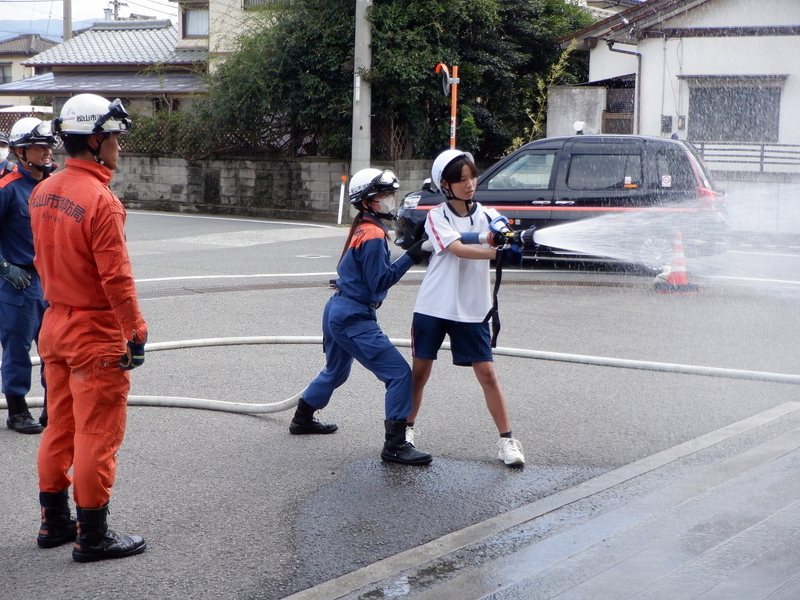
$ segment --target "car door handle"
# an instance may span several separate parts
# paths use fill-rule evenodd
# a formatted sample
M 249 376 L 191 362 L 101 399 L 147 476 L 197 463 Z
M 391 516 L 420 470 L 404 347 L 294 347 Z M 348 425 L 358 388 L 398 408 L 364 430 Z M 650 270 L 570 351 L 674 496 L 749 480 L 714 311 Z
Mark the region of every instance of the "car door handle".
M 556 200 L 555 203 L 557 205 L 574 205 L 576 201 L 563 199 L 561 200 Z
M 550 200 L 540 199 L 538 199 L 531 202 L 532 205 L 548 205 L 550 204 Z

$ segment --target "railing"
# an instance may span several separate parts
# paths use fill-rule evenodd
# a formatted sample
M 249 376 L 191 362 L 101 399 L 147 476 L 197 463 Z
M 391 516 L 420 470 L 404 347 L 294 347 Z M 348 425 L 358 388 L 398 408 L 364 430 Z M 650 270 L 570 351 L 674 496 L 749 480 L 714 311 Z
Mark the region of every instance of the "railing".
M 782 144 L 764 144 L 692 142 L 698 150 L 705 163 L 713 170 L 723 169 L 726 164 L 732 170 L 737 170 L 781 172 L 795 172 L 800 171 L 800 145 Z

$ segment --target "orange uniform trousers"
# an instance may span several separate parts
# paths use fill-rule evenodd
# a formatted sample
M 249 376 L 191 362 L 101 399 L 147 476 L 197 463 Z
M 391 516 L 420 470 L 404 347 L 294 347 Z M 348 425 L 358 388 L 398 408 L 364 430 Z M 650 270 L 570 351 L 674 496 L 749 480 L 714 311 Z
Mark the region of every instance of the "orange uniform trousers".
M 45 378 L 48 383 L 48 425 L 42 436 L 38 457 L 39 487 L 42 492 L 60 492 L 73 484 L 74 503 L 83 508 L 100 508 L 109 501 L 116 473 L 118 451 L 125 433 L 127 409 L 127 395 L 130 388 L 130 372 L 119 368 L 119 360 L 126 347 L 125 338 L 114 310 L 79 310 L 57 304 L 49 307 L 44 316 L 39 338 L 39 354 L 45 365 Z

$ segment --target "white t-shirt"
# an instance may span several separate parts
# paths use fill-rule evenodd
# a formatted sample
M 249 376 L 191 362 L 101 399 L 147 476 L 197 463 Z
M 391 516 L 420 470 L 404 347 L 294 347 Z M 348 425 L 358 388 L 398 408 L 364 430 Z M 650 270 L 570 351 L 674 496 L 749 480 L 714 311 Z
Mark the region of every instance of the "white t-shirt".
M 482 322 L 492 306 L 489 265 L 489 259 L 472 259 L 460 258 L 446 248 L 453 242 L 460 239 L 460 234 L 466 232 L 482 233 L 488 231 L 490 220 L 500 215 L 493 209 L 484 207 L 474 202 L 469 215 L 461 217 L 445 202 L 430 210 L 426 219 L 425 229 L 433 246 L 433 252 L 414 307 L 414 312 L 459 322 Z

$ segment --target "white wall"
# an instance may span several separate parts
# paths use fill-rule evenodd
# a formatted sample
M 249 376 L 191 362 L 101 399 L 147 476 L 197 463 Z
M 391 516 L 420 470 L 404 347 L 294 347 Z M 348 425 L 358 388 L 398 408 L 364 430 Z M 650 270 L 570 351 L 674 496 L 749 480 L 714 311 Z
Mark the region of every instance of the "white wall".
M 800 39 L 796 36 L 788 37 L 771 36 L 763 37 L 656 39 L 643 40 L 638 46 L 642 55 L 640 133 L 650 135 L 661 135 L 661 115 L 672 115 L 674 130 L 684 139 L 687 130 L 677 131 L 677 116 L 686 115 L 688 129 L 689 99 L 689 84 L 678 76 L 728 75 L 739 76 L 788 75 L 781 96 L 779 143 L 800 144 L 800 112 L 796 108 L 800 101 Z
M 209 40 L 209 49 L 212 53 L 225 55 L 235 50 L 236 37 L 247 28 L 247 23 L 256 19 L 255 13 L 247 12 L 242 10 L 242 0 L 212 0 L 209 4 L 210 33 Z
M 589 82 L 594 82 L 621 76 L 633 74 L 637 73 L 637 58 L 634 56 L 610 51 L 606 43 L 598 40 L 597 47 L 591 50 L 591 56 L 589 70 Z M 636 52 L 638 48 L 635 46 L 622 44 L 615 44 L 614 49 Z
M 675 17 L 666 22 L 665 27 L 734 27 L 738 26 L 757 27 L 782 25 L 797 25 L 800 21 L 800 4 L 795 0 L 712 0 L 701 5 L 684 14 Z

